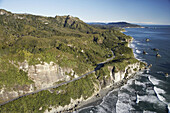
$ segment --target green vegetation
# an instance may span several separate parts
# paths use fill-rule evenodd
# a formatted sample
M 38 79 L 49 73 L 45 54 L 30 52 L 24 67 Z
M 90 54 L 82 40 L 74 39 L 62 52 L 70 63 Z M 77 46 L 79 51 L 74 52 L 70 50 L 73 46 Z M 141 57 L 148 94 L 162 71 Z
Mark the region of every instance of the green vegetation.
M 138 60 L 134 58 L 130 58 L 126 59 L 122 58 L 124 59 L 115 59 L 107 63 L 106 65 L 111 66 L 115 66 L 116 67 L 115 72 L 120 71 L 124 71 L 125 67 L 130 64 L 133 64 L 139 62 Z
M 94 85 L 97 84 L 98 85 L 101 80 L 109 78 L 108 66 L 116 66 L 116 71 L 122 70 L 129 64 L 138 62 L 134 57 L 132 50 L 128 47 L 128 43 L 133 37 L 127 36 L 116 29 L 112 28 L 108 28 L 102 29 L 98 27 L 94 27 L 87 24 L 80 20 L 76 17 L 66 16 L 56 16 L 55 18 L 49 17 L 38 16 L 25 14 L 13 14 L 4 10 L 0 10 L 6 13 L 4 15 L 0 15 L 0 89 L 4 87 L 11 90 L 15 88 L 16 85 L 21 86 L 28 85 L 34 83 L 27 76 L 28 73 L 22 70 L 19 70 L 19 63 L 26 61 L 28 61 L 29 65 L 34 65 L 46 62 L 49 63 L 52 61 L 62 67 L 68 67 L 73 69 L 76 74 L 80 76 L 90 71 L 94 70 L 98 63 L 105 61 L 113 56 L 111 51 L 113 51 L 116 57 L 111 61 L 105 64 L 101 69 L 96 71 L 95 75 L 93 74 L 89 75 L 86 77 L 68 84 L 49 91 L 42 91 L 35 94 L 20 98 L 14 101 L 4 105 L 0 107 L 0 112 L 24 112 L 28 113 L 33 112 L 43 112 L 51 106 L 62 106 L 70 104 L 70 99 L 76 99 L 82 96 L 86 99 L 93 94 L 95 89 Z M 42 106 L 42 110 L 38 109 Z M 60 81 L 56 83 L 62 83 Z
M 88 23 L 94 27 L 104 29 L 112 29 L 125 30 L 121 28 L 130 27 L 142 27 L 140 25 L 128 23 L 126 22 L 113 22 L 111 23 Z
M 110 76 L 110 73 L 107 66 L 105 66 L 103 67 L 99 70 L 96 71 L 95 74 L 97 76 L 97 80 L 98 78 L 100 82 L 104 77 L 106 77 Z
M 81 96 L 85 99 L 87 99 L 87 97 L 92 96 L 92 95 L 94 91 L 94 87 L 93 80 L 96 80 L 94 74 L 92 74 L 84 78 L 71 83 L 60 87 L 55 89 L 51 89 L 49 92 L 48 90 L 39 92 L 35 94 L 30 95 L 22 98 L 20 98 L 14 101 L 4 105 L 0 107 L 0 112 L 4 113 L 8 112 L 19 113 L 17 112 L 32 113 L 30 112 L 38 113 L 42 113 L 47 109 L 49 108 L 50 110 L 50 106 L 64 106 L 69 104 L 71 100 L 71 98 L 74 99 L 81 98 Z M 42 110 L 38 110 L 41 108 L 42 106 Z
M 14 87 L 18 85 L 18 84 L 23 86 L 25 85 L 27 85 L 34 82 L 30 80 L 29 81 L 27 74 L 27 73 L 22 70 L 20 70 L 13 65 L 10 65 L 9 61 L 6 61 L 4 58 L 3 62 L 1 59 L 0 64 L 0 70 L 1 68 L 0 73 L 0 89 L 5 86 L 6 87 Z

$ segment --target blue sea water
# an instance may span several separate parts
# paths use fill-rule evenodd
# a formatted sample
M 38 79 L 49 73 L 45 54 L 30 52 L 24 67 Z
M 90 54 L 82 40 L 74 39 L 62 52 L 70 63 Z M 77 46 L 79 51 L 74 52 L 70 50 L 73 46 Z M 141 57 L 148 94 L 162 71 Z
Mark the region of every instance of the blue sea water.
M 95 106 L 90 106 L 78 111 L 81 113 L 135 113 L 167 113 L 168 111 L 168 104 L 170 109 L 170 75 L 166 78 L 165 73 L 169 73 L 170 74 L 170 26 L 155 26 L 151 25 L 153 26 L 143 26 L 146 28 L 127 28 L 125 34 L 133 37 L 134 39 L 130 46 L 133 49 L 135 57 L 140 60 L 149 63 L 147 64 L 152 64 L 151 70 L 147 70 L 143 73 L 138 73 L 133 79 L 129 80 L 127 84 L 118 89 L 115 89 L 107 94 L 103 99 L 103 100 L 99 105 Z M 153 48 L 157 48 L 159 49 L 158 53 L 162 56 L 158 59 L 156 56 L 157 51 L 153 51 Z M 146 38 L 148 38 L 151 40 L 149 42 L 145 42 Z M 145 56 L 142 51 L 146 51 L 147 53 Z

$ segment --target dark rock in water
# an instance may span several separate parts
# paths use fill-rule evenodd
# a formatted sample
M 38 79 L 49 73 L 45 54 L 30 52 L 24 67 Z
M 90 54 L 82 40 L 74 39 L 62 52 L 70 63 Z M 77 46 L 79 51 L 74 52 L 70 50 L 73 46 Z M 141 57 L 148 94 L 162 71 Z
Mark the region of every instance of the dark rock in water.
M 168 77 L 168 73 L 165 73 L 165 76 Z
M 162 56 L 158 53 L 157 52 L 156 57 L 160 57 Z
M 159 51 L 159 49 L 155 48 L 152 49 L 155 51 Z
M 149 63 L 148 68 L 151 68 L 152 66 L 152 64 L 150 64 Z
M 146 42 L 149 42 L 151 40 L 148 38 L 147 37 Z
M 143 54 L 146 54 L 146 51 L 143 51 Z

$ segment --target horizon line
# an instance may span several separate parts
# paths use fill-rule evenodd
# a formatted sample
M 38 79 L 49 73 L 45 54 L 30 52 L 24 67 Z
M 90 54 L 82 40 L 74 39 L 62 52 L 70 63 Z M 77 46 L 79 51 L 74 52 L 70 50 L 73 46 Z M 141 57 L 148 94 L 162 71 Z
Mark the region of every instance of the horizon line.
M 105 23 L 120 22 L 125 22 L 134 24 L 147 25 L 170 25 L 170 23 L 168 24 L 155 23 L 151 22 L 132 22 L 124 20 L 116 21 L 118 20 L 114 21 L 98 21 L 100 20 L 92 21 L 88 21 L 90 20 L 86 21 L 77 16 L 73 16 L 73 17 L 77 17 L 81 20 L 83 20 L 83 22 L 88 23 Z M 25 13 L 27 12 L 13 12 L 4 8 L 0 8 L 2 10 L 6 10 L 4 11 L 10 12 L 14 14 L 20 14 L 31 15 L 38 16 L 51 17 L 55 18 L 55 16 L 67 16 L 70 14 L 66 14 L 58 15 L 58 14 L 51 16 L 53 15 L 48 15 L 33 13 L 29 12 Z M 72 16 L 71 14 L 70 16 Z

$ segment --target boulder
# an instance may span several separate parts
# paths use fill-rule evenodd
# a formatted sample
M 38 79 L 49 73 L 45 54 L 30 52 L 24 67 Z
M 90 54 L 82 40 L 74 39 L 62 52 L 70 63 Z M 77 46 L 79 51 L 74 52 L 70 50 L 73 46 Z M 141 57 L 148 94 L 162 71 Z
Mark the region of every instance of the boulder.
M 143 51 L 143 54 L 146 54 L 146 51 Z
M 156 57 L 160 57 L 162 56 L 158 53 L 157 52 Z
M 148 68 L 151 68 L 152 66 L 152 64 L 150 64 L 149 63 Z
M 155 48 L 152 49 L 155 51 L 159 51 L 159 49 Z
M 149 42 L 151 40 L 148 38 L 147 37 L 146 42 Z
M 168 77 L 169 76 L 168 73 L 165 73 L 165 76 Z

